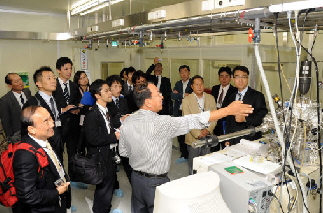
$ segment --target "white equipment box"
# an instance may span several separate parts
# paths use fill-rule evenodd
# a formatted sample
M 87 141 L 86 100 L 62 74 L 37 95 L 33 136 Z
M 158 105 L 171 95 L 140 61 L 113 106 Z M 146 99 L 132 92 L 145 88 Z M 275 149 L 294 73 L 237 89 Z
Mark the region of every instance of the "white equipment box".
M 226 163 L 222 163 L 209 166 L 209 170 L 217 173 L 220 177 L 220 188 L 223 198 L 230 210 L 234 213 L 269 213 L 269 206 L 271 202 L 272 196 L 269 195 L 270 192 L 271 194 L 272 184 L 266 180 L 265 176 L 261 175 L 251 172 L 232 162 L 228 162 Z M 243 170 L 243 172 L 234 174 L 229 173 L 225 168 L 231 167 L 235 166 Z

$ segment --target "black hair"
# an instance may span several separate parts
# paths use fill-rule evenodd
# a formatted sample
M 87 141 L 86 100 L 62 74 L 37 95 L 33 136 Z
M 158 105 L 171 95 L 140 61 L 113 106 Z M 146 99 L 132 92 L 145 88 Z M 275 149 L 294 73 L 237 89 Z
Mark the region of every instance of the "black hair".
M 233 70 L 233 77 L 236 70 L 238 70 L 242 71 L 246 73 L 248 74 L 246 75 L 249 75 L 249 71 L 247 67 L 243 66 L 236 66 Z
M 120 73 L 119 75 L 122 79 L 123 78 L 125 77 L 123 76 L 125 72 L 127 75 L 127 69 L 129 68 L 123 68 Z
M 64 66 L 64 65 L 70 63 L 73 67 L 73 64 L 71 60 L 72 59 L 70 59 L 67 57 L 61 57 L 57 60 L 56 65 L 56 69 L 61 70 L 61 67 Z
M 201 79 L 204 84 L 204 81 L 203 77 L 202 77 L 199 75 L 194 75 L 196 76 L 192 77 L 191 81 L 193 85 L 195 79 Z
M 46 71 L 51 71 L 53 73 L 52 69 L 48 66 L 44 66 L 40 67 L 38 70 L 37 69 L 33 75 L 33 79 L 35 84 L 41 79 L 42 75 L 43 72 Z
M 134 99 L 137 106 L 138 107 L 140 108 L 141 107 L 144 105 L 145 100 L 151 98 L 152 93 L 148 87 L 148 84 L 150 83 L 141 83 L 137 85 L 136 85 L 133 93 Z
M 225 72 L 231 76 L 232 74 L 231 68 L 227 66 L 225 67 L 220 67 L 219 71 L 218 72 L 219 77 L 221 73 L 224 72 Z
M 128 68 L 127 69 L 126 71 L 127 77 L 129 73 L 133 73 L 137 71 L 136 70 L 134 67 L 131 66 Z
M 107 83 L 110 88 L 111 86 L 114 82 L 120 83 L 122 86 L 122 80 L 119 75 L 111 75 L 112 76 L 108 76 L 106 79 L 106 83 Z
M 79 85 L 78 81 L 79 81 L 80 78 L 82 73 L 86 74 L 85 71 L 77 71 L 74 76 L 73 78 L 73 82 Z M 89 87 L 89 82 L 88 85 Z
M 181 69 L 185 69 L 185 68 L 189 71 L 190 71 L 190 67 L 187 65 L 181 65 L 179 68 L 179 73 Z
M 12 85 L 12 79 L 10 79 L 10 77 L 8 76 L 13 75 L 15 75 L 13 74 L 18 75 L 20 74 L 14 73 L 8 73 L 5 77 L 5 83 L 8 85 Z
M 105 81 L 101 79 L 99 79 L 95 80 L 90 86 L 90 89 L 89 90 L 93 98 L 96 99 L 95 94 L 101 94 L 102 86 L 103 84 L 107 84 L 106 81 Z
M 142 77 L 146 79 L 147 79 L 146 76 L 146 75 L 143 71 L 139 70 L 135 72 L 132 77 L 132 82 L 135 86 L 136 82 L 136 80 L 140 79 L 140 77 Z

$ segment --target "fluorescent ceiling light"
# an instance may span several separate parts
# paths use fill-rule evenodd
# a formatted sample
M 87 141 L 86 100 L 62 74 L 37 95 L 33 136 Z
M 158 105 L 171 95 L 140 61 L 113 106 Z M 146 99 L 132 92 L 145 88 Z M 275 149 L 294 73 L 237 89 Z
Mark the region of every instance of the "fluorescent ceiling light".
M 103 8 L 109 6 L 109 3 L 103 3 L 103 4 L 90 8 L 92 9 L 85 10 L 85 11 L 80 13 L 81 16 L 94 12 Z
M 79 13 L 89 9 L 93 7 L 98 5 L 98 0 L 92 0 L 87 2 L 86 2 L 83 4 L 77 7 L 72 9 L 71 11 L 71 15 L 75 15 Z
M 111 3 L 111 5 L 124 1 L 124 0 L 91 0 L 84 2 L 84 3 L 72 8 L 71 13 L 71 15 L 75 15 L 79 14 L 81 15 L 85 15 L 92 12 L 96 11 L 110 5 L 110 1 Z
M 48 39 L 51 40 L 67 40 L 73 38 L 73 36 L 69 33 L 50 33 Z
M 321 0 L 307 0 L 305 1 L 297 1 L 289 3 L 285 3 L 276 5 L 273 5 L 269 6 L 269 11 L 272 12 L 279 12 L 288 11 L 301 10 L 305 9 L 314 8 L 323 7 L 323 1 Z

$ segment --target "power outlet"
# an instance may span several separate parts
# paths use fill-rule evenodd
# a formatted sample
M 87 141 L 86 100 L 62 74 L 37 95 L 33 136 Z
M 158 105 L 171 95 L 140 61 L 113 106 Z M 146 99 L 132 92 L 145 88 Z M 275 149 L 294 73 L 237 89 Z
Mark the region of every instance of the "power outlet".
M 218 9 L 228 7 L 229 1 L 230 0 L 215 0 L 215 9 Z
M 215 0 L 215 9 L 225 8 L 227 7 L 240 6 L 244 6 L 245 4 L 245 0 Z

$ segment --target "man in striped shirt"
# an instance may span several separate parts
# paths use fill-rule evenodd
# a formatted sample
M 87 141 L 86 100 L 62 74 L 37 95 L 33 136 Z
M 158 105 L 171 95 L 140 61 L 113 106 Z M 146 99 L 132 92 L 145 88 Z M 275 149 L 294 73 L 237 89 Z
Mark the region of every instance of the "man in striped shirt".
M 172 148 L 172 140 L 174 137 L 188 133 L 190 129 L 204 129 L 208 122 L 217 120 L 228 115 L 247 115 L 253 111 L 252 107 L 244 104 L 240 101 L 235 101 L 227 107 L 214 111 L 207 111 L 197 114 L 193 114 L 180 117 L 173 117 L 166 115 L 161 115 L 157 114 L 162 108 L 163 97 L 154 84 L 149 83 L 137 85 L 134 92 L 134 96 L 136 103 L 139 108 L 138 112 L 128 117 L 123 123 L 121 129 L 121 134 L 119 144 L 119 151 L 121 156 L 129 157 L 129 162 L 134 172 L 132 172 L 132 213 L 152 213 L 154 208 L 155 187 L 169 181 L 167 174 L 170 168 Z

